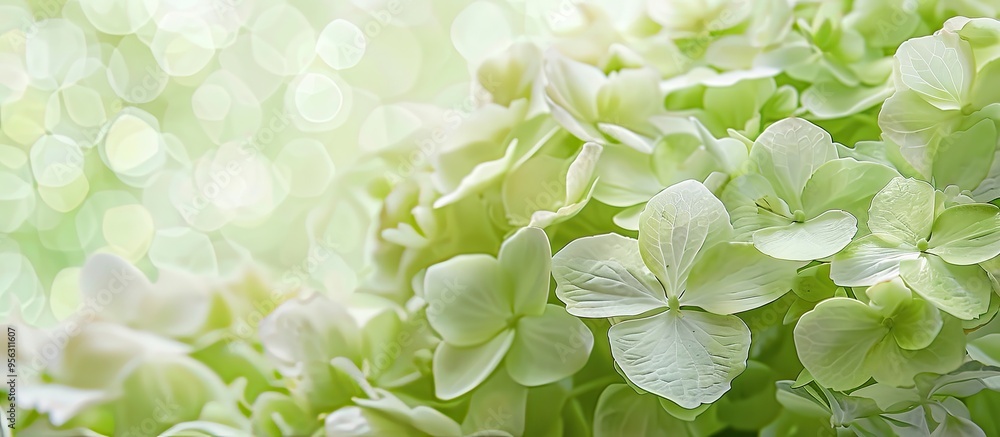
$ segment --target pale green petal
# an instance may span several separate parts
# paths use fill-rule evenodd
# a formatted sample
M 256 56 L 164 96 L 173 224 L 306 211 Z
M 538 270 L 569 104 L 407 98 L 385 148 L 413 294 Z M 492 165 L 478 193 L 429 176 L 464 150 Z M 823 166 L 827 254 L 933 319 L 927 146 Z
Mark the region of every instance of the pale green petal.
M 227 435 L 238 436 L 243 431 L 233 427 L 205 420 L 192 421 L 179 423 L 164 431 L 159 437 L 183 437 L 218 436 Z
M 937 255 L 951 264 L 966 265 L 983 262 L 1000 254 L 1000 208 L 990 204 L 968 204 L 955 206 L 945 209 L 935 221 L 929 242 L 927 251 Z
M 556 305 L 547 305 L 543 315 L 524 317 L 518 322 L 514 341 L 506 360 L 506 367 L 512 378 L 520 384 L 531 387 L 551 383 L 572 375 L 581 369 L 588 360 L 595 339 L 589 329 L 578 319 L 569 314 L 562 308 Z
M 566 189 L 565 200 L 566 204 L 579 202 L 583 200 L 591 193 L 594 182 L 596 169 L 601 155 L 603 151 L 603 147 L 595 143 L 586 143 L 568 168 L 566 176 Z
M 611 327 L 609 334 L 613 356 L 629 380 L 641 389 L 666 398 L 685 408 L 692 409 L 704 403 L 714 402 L 729 390 L 731 381 L 745 369 L 750 345 L 750 330 L 737 316 L 723 316 L 700 312 L 671 310 L 651 317 L 622 322 Z
M 929 372 L 942 374 L 950 372 L 960 366 L 965 356 L 965 337 L 958 319 L 948 317 L 936 338 L 927 347 L 917 350 L 907 350 L 900 347 L 896 342 L 889 339 L 880 343 L 871 352 L 868 359 L 869 366 L 876 381 L 896 386 L 913 386 L 914 378 L 918 373 Z
M 972 53 L 968 43 L 960 39 L 957 34 L 942 31 L 936 35 L 910 39 L 899 46 L 896 52 L 895 57 L 898 63 L 898 75 L 903 84 L 919 94 L 928 102 L 940 109 L 947 110 L 961 109 L 968 101 L 968 95 L 976 68 L 972 64 Z
M 825 263 L 802 269 L 797 273 L 796 278 L 793 282 L 792 291 L 799 297 L 805 301 L 815 303 L 830 297 L 834 296 L 837 286 L 830 278 L 830 273 L 831 269 L 829 263 Z
M 540 154 L 531 158 L 510 171 L 502 184 L 502 198 L 504 210 L 509 222 L 516 225 L 528 225 L 538 211 L 555 211 L 566 203 L 566 175 L 571 162 L 567 159 L 547 154 Z
M 662 287 L 643 262 L 639 252 L 639 246 L 636 240 L 616 234 L 607 234 L 598 236 L 580 238 L 570 243 L 552 258 L 552 269 L 557 285 L 556 296 L 566 304 L 566 310 L 575 316 L 599 318 L 637 315 L 653 309 L 666 307 L 666 300 Z
M 901 279 L 897 277 L 889 281 L 879 283 L 872 286 L 865 290 L 865 294 L 869 299 L 868 303 L 871 308 L 877 311 L 885 318 L 890 318 L 894 316 L 913 301 L 913 294 Z
M 413 429 L 406 425 L 398 423 L 373 410 L 354 406 L 348 406 L 334 411 L 324 418 L 324 429 L 326 437 L 377 437 L 385 435 L 405 435 L 413 433 Z
M 689 422 L 694 420 L 714 404 L 701 404 L 700 406 L 693 409 L 687 409 L 679 406 L 675 403 L 665 398 L 658 398 L 661 407 L 668 413 L 676 418 Z
M 967 346 L 968 353 L 972 359 L 991 366 L 1000 366 L 1000 333 L 991 333 L 970 341 Z
M 859 86 L 851 87 L 834 80 L 830 80 L 825 82 L 815 83 L 803 92 L 801 98 L 802 106 L 807 109 L 818 119 L 835 119 L 858 113 L 881 103 L 894 92 L 891 83 L 871 87 L 867 86 Z
M 732 314 L 760 307 L 779 298 L 791 289 L 796 275 L 796 269 L 804 263 L 776 259 L 761 253 L 749 243 L 723 243 L 715 246 L 703 254 L 693 268 L 690 275 L 687 288 L 680 300 L 681 305 L 696 306 L 717 314 Z
M 802 196 L 806 217 L 811 218 L 830 210 L 838 209 L 849 212 L 858 219 L 859 228 L 867 229 L 868 212 L 873 196 L 883 188 L 890 180 L 900 175 L 890 167 L 872 162 L 860 162 L 850 158 L 844 158 L 830 161 L 818 168 L 806 183 Z
M 653 169 L 652 154 L 635 150 L 631 148 L 613 144 L 605 147 L 597 166 L 597 174 L 599 179 L 595 187 L 594 198 L 609 205 L 621 207 L 636 205 L 647 201 L 651 198 L 663 187 Z
M 729 216 L 722 203 L 700 182 L 689 180 L 670 186 L 652 198 L 640 216 L 639 243 L 642 258 L 653 273 L 660 279 L 668 296 L 677 296 L 684 290 L 687 277 L 697 255 L 702 249 L 729 238 L 732 232 Z
M 445 400 L 453 399 L 472 390 L 480 384 L 495 370 L 509 350 L 514 338 L 514 330 L 506 330 L 490 340 L 480 345 L 465 347 L 454 346 L 447 343 L 440 343 L 434 353 L 432 368 L 435 384 L 435 393 L 438 398 Z
M 930 234 L 934 220 L 935 189 L 925 182 L 913 179 L 908 179 L 899 177 L 892 180 L 873 197 L 869 215 L 868 225 L 872 233 L 890 235 L 906 243 L 915 244 L 918 240 L 928 238 Z
M 493 430 L 503 430 L 515 436 L 525 434 L 525 420 L 528 395 L 528 389 L 512 380 L 507 372 L 500 371 L 494 373 L 471 397 L 468 413 L 463 420 L 462 429 L 467 434 L 473 434 L 480 431 Z
M 915 292 L 941 310 L 961 319 L 968 320 L 975 318 L 987 311 L 992 290 L 992 286 L 987 274 L 979 265 L 960 266 L 948 264 L 939 257 L 932 255 L 923 255 L 916 259 L 901 261 L 899 270 L 901 276 L 908 286 Z
M 85 412 L 98 405 L 108 402 L 112 396 L 107 390 L 99 389 L 85 389 L 59 384 L 37 384 L 15 392 L 18 402 L 18 407 L 32 410 L 47 416 L 49 421 L 55 426 L 62 426 L 79 414 Z
M 797 118 L 788 118 L 775 123 L 768 127 L 756 140 L 749 156 L 750 161 L 756 166 L 759 173 L 769 180 L 780 198 L 789 204 L 790 209 L 794 210 L 802 208 L 800 196 L 809 177 L 823 164 L 838 157 L 837 152 L 829 133 L 805 120 Z
M 581 122 L 587 123 L 596 121 L 598 117 L 597 98 L 598 93 L 607 79 L 603 73 L 596 67 L 569 59 L 552 51 L 546 55 L 545 63 L 546 83 L 546 94 L 554 104 L 567 111 Z
M 957 436 L 964 437 L 987 437 L 987 435 L 980 426 L 968 418 L 955 416 L 948 414 L 931 435 L 931 437 L 953 437 Z
M 721 197 L 731 217 L 735 233 L 738 238 L 749 240 L 752 233 L 760 229 L 777 226 L 782 226 L 792 223 L 791 214 L 785 201 L 778 198 L 773 188 L 765 178 L 757 174 L 748 174 L 739 177 L 730 182 L 723 191 Z
M 478 163 L 461 181 L 454 189 L 435 201 L 434 208 L 440 208 L 446 206 L 463 198 L 483 191 L 491 185 L 497 183 L 503 175 L 510 167 L 517 149 L 516 144 L 517 139 L 514 139 L 507 148 L 504 156 L 498 159 Z
M 411 407 L 391 393 L 383 389 L 374 389 L 374 394 L 369 398 L 355 398 L 355 403 L 368 411 L 376 411 L 383 417 L 399 424 L 404 424 L 412 428 L 404 435 L 419 431 L 432 436 L 458 436 L 462 434 L 459 424 L 444 414 L 432 408 L 422 405 Z M 376 436 L 392 434 L 376 434 Z
M 894 324 L 892 328 L 892 333 L 899 347 L 909 350 L 918 350 L 928 347 L 940 333 L 943 325 L 943 320 L 938 309 L 923 299 L 914 299 L 893 316 Z
M 753 232 L 753 245 L 762 252 L 773 257 L 786 260 L 801 261 L 807 261 L 826 258 L 835 254 L 848 245 L 857 232 L 857 221 L 853 215 L 844 211 L 832 210 L 801 223 L 797 222 L 784 226 L 767 228 Z
M 637 231 L 639 227 L 639 217 L 645 205 L 640 204 L 628 207 L 616 214 L 613 218 L 614 224 L 626 230 Z
M 601 394 L 597 404 L 594 420 L 594 437 L 650 436 L 655 435 L 671 435 L 681 436 L 686 435 L 685 423 L 673 417 L 660 407 L 656 397 L 648 394 L 641 395 L 626 384 L 614 384 L 607 387 Z
M 544 311 L 548 296 L 552 256 L 547 234 L 539 228 L 527 227 L 519 230 L 502 244 L 498 257 L 501 274 L 501 283 L 507 294 L 513 296 L 513 310 L 515 314 L 526 315 L 539 315 Z
M 882 317 L 863 303 L 853 299 L 836 297 L 820 302 L 813 310 L 801 316 L 794 330 L 795 344 L 799 358 L 807 370 L 822 386 L 836 390 L 845 390 L 859 386 L 870 378 L 871 374 L 866 368 L 865 361 L 869 350 L 884 338 L 889 329 L 882 325 Z
M 901 156 L 918 172 L 925 177 L 931 177 L 933 161 L 940 139 L 949 134 L 959 122 L 961 114 L 959 111 L 943 111 L 926 102 L 918 93 L 910 90 L 899 90 L 884 102 L 878 118 L 878 123 L 885 137 L 898 145 Z
M 171 424 L 196 420 L 204 416 L 206 411 L 214 409 L 212 419 L 217 422 L 234 423 L 236 418 L 246 420 L 238 409 L 235 397 L 216 373 L 200 362 L 186 356 L 161 356 L 143 358 L 133 366 L 129 374 L 120 382 L 123 395 L 114 402 L 115 426 L 120 429 L 147 429 L 151 435 L 157 435 L 169 428 Z M 158 419 L 150 426 L 148 418 Z
M 860 238 L 852 242 L 842 251 L 833 257 L 831 264 L 831 278 L 837 285 L 853 287 L 858 286 L 868 286 L 895 278 L 899 273 L 899 263 L 904 260 L 915 259 L 919 256 L 919 252 L 912 246 L 902 242 L 889 235 L 878 235 L 872 234 Z
M 445 341 L 457 346 L 471 346 L 490 339 L 506 327 L 508 318 L 513 315 L 511 297 L 502 286 L 500 263 L 491 256 L 480 254 L 461 255 L 430 267 L 427 271 L 424 281 L 425 299 L 428 303 L 427 316 L 429 323 L 442 337 Z
M 580 152 L 568 167 L 564 176 L 565 192 L 561 201 L 554 208 L 547 210 L 543 209 L 534 212 L 530 217 L 529 226 L 544 228 L 572 217 L 583 209 L 588 203 L 596 187 L 596 167 L 603 148 L 595 143 L 586 143 Z M 553 197 L 558 197 L 553 189 Z M 555 186 L 547 185 L 547 189 Z M 532 196 L 538 195 L 532 192 Z
M 256 435 L 273 436 L 307 434 L 314 430 L 316 423 L 289 395 L 268 390 L 257 397 L 252 406 L 251 424 Z
M 984 119 L 968 130 L 954 133 L 942 139 L 934 158 L 932 173 L 935 186 L 941 189 L 954 184 L 964 190 L 975 190 L 988 175 L 993 162 L 997 141 L 997 131 L 993 120 Z

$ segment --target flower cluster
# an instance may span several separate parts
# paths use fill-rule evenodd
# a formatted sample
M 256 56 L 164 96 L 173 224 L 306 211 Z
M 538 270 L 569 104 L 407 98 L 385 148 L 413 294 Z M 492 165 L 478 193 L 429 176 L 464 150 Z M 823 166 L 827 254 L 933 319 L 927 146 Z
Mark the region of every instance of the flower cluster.
M 992 0 L 652 0 L 435 2 L 420 0 L 325 2 L 242 0 L 195 2 L 151 0 L 12 1 L 0 3 L 0 317 L 18 327 L 17 428 L 26 435 L 103 436 L 708 436 L 735 431 L 770 435 L 999 435 L 1000 424 L 1000 141 L 1000 8 Z

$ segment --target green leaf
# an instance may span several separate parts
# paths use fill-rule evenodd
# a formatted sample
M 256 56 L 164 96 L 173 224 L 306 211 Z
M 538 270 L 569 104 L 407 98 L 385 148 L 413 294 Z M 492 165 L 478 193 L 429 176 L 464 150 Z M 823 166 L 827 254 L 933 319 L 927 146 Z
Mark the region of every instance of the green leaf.
M 663 290 L 656 278 L 645 265 L 639 252 L 639 245 L 636 240 L 616 234 L 607 234 L 581 238 L 570 243 L 556 254 L 552 260 L 554 276 L 557 284 L 556 296 L 566 304 L 566 310 L 575 316 L 598 318 L 637 315 L 653 309 L 665 307 L 667 303 Z
M 519 230 L 502 244 L 498 257 L 502 285 L 509 295 L 513 296 L 513 313 L 521 315 L 540 315 L 544 311 L 548 296 L 552 256 L 548 239 L 544 231 L 538 228 L 527 227 Z
M 923 255 L 918 258 L 902 261 L 899 268 L 901 277 L 912 290 L 941 310 L 961 319 L 966 320 L 975 318 L 988 310 L 992 286 L 986 272 L 979 265 L 961 266 L 951 265 L 935 255 Z
M 941 32 L 934 35 L 911 39 L 900 45 L 896 52 L 895 57 L 898 63 L 898 75 L 902 83 L 919 94 L 929 103 L 942 110 L 952 110 L 961 109 L 969 100 L 969 91 L 972 85 L 975 68 L 972 62 L 971 48 L 968 43 L 960 39 L 955 33 Z
M 915 244 L 921 239 L 929 238 L 934 220 L 935 189 L 926 182 L 899 177 L 892 180 L 873 197 L 869 215 L 868 225 L 873 234 L 879 234 L 890 235 L 906 243 Z
M 831 210 L 823 213 L 816 217 L 801 223 L 796 222 L 783 226 L 772 227 L 759 230 L 753 233 L 753 242 L 755 247 L 767 255 L 780 259 L 798 261 L 808 261 L 826 258 L 835 254 L 848 245 L 857 232 L 857 221 L 854 216 L 847 212 L 836 210 Z
M 517 324 L 515 338 L 506 360 L 507 369 L 513 379 L 522 385 L 531 387 L 551 383 L 572 375 L 578 371 L 585 365 L 593 347 L 594 339 L 589 329 L 578 319 L 569 314 L 561 307 L 552 304 L 546 306 L 544 315 L 522 317 Z
M 748 243 L 721 243 L 705 251 L 693 267 L 688 280 L 688 285 L 680 300 L 681 305 L 696 306 L 717 314 L 732 314 L 745 311 L 759 307 L 778 299 L 790 290 L 798 268 L 802 263 L 772 258 L 761 253 Z
M 612 326 L 609 332 L 613 357 L 630 380 L 644 390 L 669 399 L 684 408 L 693 409 L 704 403 L 713 403 L 729 390 L 731 381 L 745 369 L 750 345 L 750 331 L 738 317 L 717 315 L 699 312 L 671 310 L 648 318 L 625 321 Z
M 677 297 L 684 290 L 688 274 L 700 250 L 731 237 L 732 231 L 729 216 L 722 203 L 703 185 L 697 181 L 687 180 L 666 188 L 650 200 L 640 216 L 639 245 L 642 259 L 663 285 L 668 297 Z
M 914 247 L 899 240 L 889 235 L 879 235 L 874 234 L 865 236 L 853 241 L 842 251 L 833 257 L 831 264 L 831 278 L 837 285 L 853 287 L 858 286 L 868 286 L 894 278 L 899 275 L 899 263 L 904 260 L 915 259 L 921 254 Z
M 482 254 L 458 256 L 432 266 L 427 271 L 424 282 L 425 299 L 428 304 L 427 314 L 428 322 L 442 337 L 445 341 L 455 346 L 468 346 L 475 345 L 492 338 L 506 327 L 507 319 L 513 315 L 511 299 L 503 287 L 500 263 L 491 256 Z
M 794 336 L 797 353 L 803 365 L 822 386 L 837 390 L 845 390 L 857 387 L 869 379 L 871 374 L 867 367 L 866 358 L 870 349 L 881 341 L 889 331 L 882 323 L 882 318 L 880 314 L 863 303 L 853 299 L 836 297 L 821 302 L 812 310 L 801 317 L 794 329 Z
M 951 264 L 964 265 L 974 264 L 986 261 L 1000 254 L 1000 208 L 990 204 L 967 204 L 946 208 L 935 221 L 927 251 L 937 255 Z
M 433 359 L 433 371 L 435 386 L 435 395 L 439 398 L 445 400 L 453 399 L 471 391 L 484 381 L 498 366 L 511 347 L 515 334 L 513 330 L 506 330 L 488 341 L 478 345 L 462 347 L 449 344 L 445 342 L 440 343 L 435 351 Z
M 755 165 L 759 173 L 771 183 L 780 198 L 787 202 L 791 210 L 802 209 L 801 195 L 807 181 L 814 171 L 827 162 L 838 158 L 837 152 L 829 133 L 807 121 L 797 118 L 789 118 L 777 122 L 768 127 L 756 140 L 749 156 L 750 161 Z

